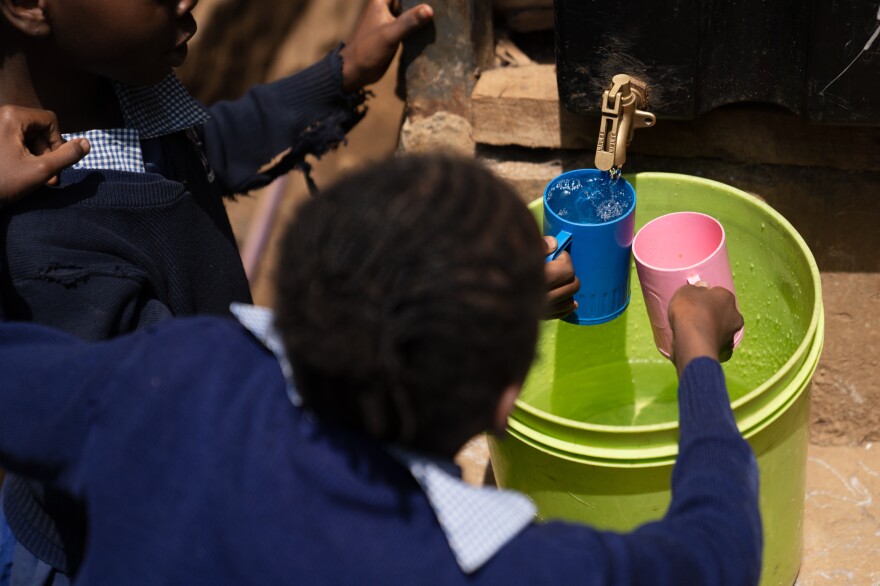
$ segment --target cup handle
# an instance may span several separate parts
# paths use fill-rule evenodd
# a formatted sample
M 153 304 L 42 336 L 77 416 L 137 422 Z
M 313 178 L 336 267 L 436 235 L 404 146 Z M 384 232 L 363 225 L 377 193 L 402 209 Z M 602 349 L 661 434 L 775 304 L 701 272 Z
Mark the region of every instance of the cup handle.
M 572 234 L 561 229 L 555 236 L 558 244 L 556 249 L 545 257 L 545 263 L 555 260 L 561 253 L 570 247 L 572 238 Z

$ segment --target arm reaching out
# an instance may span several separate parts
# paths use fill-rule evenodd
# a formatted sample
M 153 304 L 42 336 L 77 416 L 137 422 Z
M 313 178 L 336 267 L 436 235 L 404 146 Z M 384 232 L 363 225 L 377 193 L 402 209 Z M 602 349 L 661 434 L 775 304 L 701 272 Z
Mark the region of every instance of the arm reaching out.
M 0 202 L 11 202 L 26 195 L 44 184 L 54 185 L 61 170 L 76 163 L 88 154 L 90 146 L 87 140 L 79 139 L 64 143 L 59 132 L 55 115 L 48 111 L 5 105 L 0 107 L 0 196 Z
M 365 96 L 358 90 L 382 77 L 393 59 L 402 39 L 431 20 L 433 12 L 428 5 L 420 5 L 394 18 L 391 0 L 370 0 L 349 43 L 305 70 L 269 84 L 255 86 L 239 100 L 218 102 L 210 108 L 211 119 L 200 129 L 209 162 L 217 174 L 221 191 L 226 194 L 245 192 L 261 187 L 294 168 L 309 169 L 304 159 L 308 155 L 321 156 L 345 140 L 346 133 L 358 123 L 366 111 L 362 106 Z
M 721 287 L 709 288 L 705 286 L 685 285 L 677 291 L 670 302 L 668 312 L 669 320 L 673 333 L 673 360 L 680 376 L 690 361 L 704 355 L 721 363 L 727 360 L 732 356 L 734 335 L 743 325 L 743 318 L 736 307 L 734 294 Z
M 669 314 L 673 329 L 674 360 L 679 373 L 679 450 L 672 476 L 672 500 L 664 519 L 643 525 L 628 535 L 557 523 L 533 526 L 524 534 L 541 542 L 528 544 L 530 554 L 548 560 L 570 580 L 556 579 L 556 583 L 599 583 L 620 586 L 677 586 L 683 584 L 724 584 L 753 586 L 759 582 L 763 545 L 762 525 L 759 510 L 758 466 L 750 445 L 742 438 L 732 411 L 719 358 L 729 357 L 733 336 L 743 323 L 730 292 L 719 288 L 712 289 L 688 285 L 681 288 L 670 303 Z

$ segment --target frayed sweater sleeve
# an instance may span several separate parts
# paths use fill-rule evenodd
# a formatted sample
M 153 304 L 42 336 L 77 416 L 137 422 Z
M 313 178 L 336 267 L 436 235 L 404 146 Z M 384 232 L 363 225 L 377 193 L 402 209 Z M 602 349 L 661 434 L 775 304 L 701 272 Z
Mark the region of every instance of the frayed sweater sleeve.
M 365 113 L 363 92 L 346 94 L 342 89 L 342 59 L 337 48 L 324 59 L 297 74 L 269 84 L 257 85 L 239 100 L 219 102 L 210 108 L 211 119 L 199 129 L 208 159 L 225 194 L 241 193 L 261 187 L 294 168 L 308 170 L 305 155 L 321 156 L 344 141 L 346 133 L 358 123 Z

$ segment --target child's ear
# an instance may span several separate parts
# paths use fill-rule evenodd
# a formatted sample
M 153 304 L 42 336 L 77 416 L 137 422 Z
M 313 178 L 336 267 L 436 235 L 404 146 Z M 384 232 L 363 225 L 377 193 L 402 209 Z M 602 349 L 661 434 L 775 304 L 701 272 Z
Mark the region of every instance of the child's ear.
M 50 28 L 46 15 L 45 6 L 46 0 L 0 0 L 0 11 L 7 22 L 23 34 L 30 37 L 43 37 L 49 34 Z

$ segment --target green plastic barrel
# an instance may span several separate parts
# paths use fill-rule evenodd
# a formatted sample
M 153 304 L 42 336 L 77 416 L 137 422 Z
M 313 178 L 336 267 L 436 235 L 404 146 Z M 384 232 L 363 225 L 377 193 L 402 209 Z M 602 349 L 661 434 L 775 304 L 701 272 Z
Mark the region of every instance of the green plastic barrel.
M 656 350 L 634 266 L 631 305 L 620 318 L 599 326 L 579 326 L 556 320 L 543 323 L 538 355 L 509 422 L 507 438 L 489 440 L 493 469 L 499 486 L 521 490 L 535 501 L 541 518 L 580 521 L 599 528 L 626 531 L 664 515 L 670 500 L 671 471 L 678 450 L 677 379 L 673 366 Z M 643 173 L 627 177 L 637 191 L 636 229 L 652 219 L 670 212 L 697 211 L 716 217 L 724 225 L 739 305 L 746 322 L 744 339 L 724 369 L 733 408 L 740 429 L 754 449 L 760 469 L 760 498 L 765 544 L 761 585 L 791 585 L 796 579 L 802 554 L 805 481 L 811 380 L 821 353 L 825 333 L 819 271 L 810 250 L 794 228 L 767 204 L 733 187 L 696 177 L 661 173 Z M 540 199 L 530 206 L 539 221 L 542 210 Z

